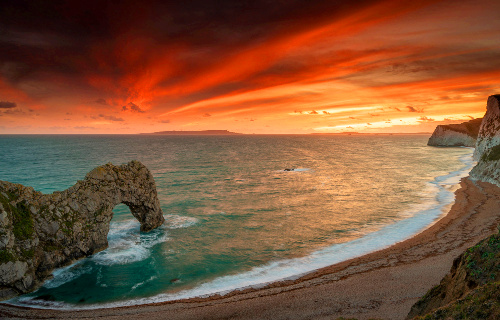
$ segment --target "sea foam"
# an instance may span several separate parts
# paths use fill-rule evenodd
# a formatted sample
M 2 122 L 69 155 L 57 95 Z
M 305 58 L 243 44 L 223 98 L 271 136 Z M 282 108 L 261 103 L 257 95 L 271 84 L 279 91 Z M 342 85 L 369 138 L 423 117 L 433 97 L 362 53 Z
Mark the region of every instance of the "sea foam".
M 208 297 L 215 294 L 224 295 L 232 291 L 263 287 L 272 282 L 297 279 L 304 275 L 324 267 L 364 255 L 385 248 L 409 238 L 429 227 L 443 214 L 443 208 L 454 201 L 454 195 L 446 186 L 456 185 L 462 177 L 466 177 L 474 164 L 471 153 L 459 158 L 464 166 L 458 170 L 436 178 L 428 184 L 426 191 L 427 196 L 433 194 L 433 197 L 424 197 L 425 202 L 414 206 L 402 215 L 408 217 L 386 226 L 378 230 L 364 235 L 359 238 L 349 242 L 333 245 L 316 251 L 304 257 L 274 261 L 242 273 L 224 276 L 202 284 L 194 288 L 174 293 L 164 293 L 152 297 L 81 307 L 67 304 L 62 308 L 91 309 L 135 305 L 168 301 L 198 297 Z M 60 308 L 62 304 L 58 303 L 52 307 Z M 140 283 L 137 287 L 144 284 Z

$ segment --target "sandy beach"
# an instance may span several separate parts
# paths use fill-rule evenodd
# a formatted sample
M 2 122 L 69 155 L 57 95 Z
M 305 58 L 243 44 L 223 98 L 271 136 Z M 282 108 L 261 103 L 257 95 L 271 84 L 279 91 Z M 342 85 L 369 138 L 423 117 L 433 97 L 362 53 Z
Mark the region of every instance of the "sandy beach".
M 500 188 L 488 183 L 472 181 L 464 177 L 456 193 L 456 199 L 449 212 L 432 226 L 415 236 L 385 249 L 318 270 L 294 281 L 276 282 L 264 288 L 239 291 L 220 297 L 201 298 L 127 307 L 72 311 L 30 309 L 0 303 L 0 317 L 5 318 L 42 319 L 87 319 L 91 318 L 108 319 L 269 319 L 334 319 L 338 317 L 365 319 L 375 318 L 386 319 L 404 319 L 413 304 L 431 288 L 436 285 L 449 270 L 454 259 L 468 247 L 495 232 L 500 220 Z

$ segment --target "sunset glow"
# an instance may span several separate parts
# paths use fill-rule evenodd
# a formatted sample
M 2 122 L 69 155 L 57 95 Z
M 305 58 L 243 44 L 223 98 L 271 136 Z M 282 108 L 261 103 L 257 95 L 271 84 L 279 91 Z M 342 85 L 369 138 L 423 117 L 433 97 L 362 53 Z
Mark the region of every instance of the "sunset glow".
M 429 132 L 438 124 L 455 123 L 483 116 L 487 96 L 500 93 L 500 2 L 494 0 L 464 1 L 405 1 L 383 0 L 350 2 L 338 1 L 292 1 L 281 3 L 258 1 L 248 3 L 197 1 L 182 5 L 161 4 L 154 2 L 123 2 L 118 6 L 111 3 L 90 1 L 57 6 L 41 1 L 22 2 L 14 1 L 4 6 L 0 15 L 0 44 L 0 133 L 110 133 L 121 134 L 175 130 L 198 130 L 223 129 L 243 133 L 266 133 Z

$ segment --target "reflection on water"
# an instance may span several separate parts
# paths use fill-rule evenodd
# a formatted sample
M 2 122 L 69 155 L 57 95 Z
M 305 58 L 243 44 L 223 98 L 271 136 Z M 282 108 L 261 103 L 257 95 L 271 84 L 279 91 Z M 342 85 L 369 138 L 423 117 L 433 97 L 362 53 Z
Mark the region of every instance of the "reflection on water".
M 442 203 L 451 201 L 449 192 L 437 192 L 456 182 L 456 178 L 465 166 L 460 157 L 470 162 L 470 150 L 465 148 L 446 149 L 426 147 L 426 136 L 90 136 L 4 136 L 0 141 L 0 179 L 24 184 L 46 193 L 69 187 L 94 167 L 109 162 L 119 164 L 135 159 L 144 163 L 153 172 L 166 222 L 164 226 L 149 233 L 140 233 L 139 224 L 124 205 L 117 206 L 108 237 L 109 249 L 57 271 L 52 279 L 36 292 L 20 298 L 17 302 L 55 306 L 60 301 L 79 306 L 145 298 L 162 294 L 205 293 L 216 288 L 232 288 L 248 284 L 248 277 L 265 281 L 306 271 L 310 268 L 364 250 L 366 244 L 358 241 L 358 246 L 331 246 L 358 239 L 379 229 L 371 243 L 393 239 L 383 227 L 404 219 L 415 218 L 392 229 L 401 237 L 414 231 L 412 226 L 429 224 L 440 213 L 432 211 Z

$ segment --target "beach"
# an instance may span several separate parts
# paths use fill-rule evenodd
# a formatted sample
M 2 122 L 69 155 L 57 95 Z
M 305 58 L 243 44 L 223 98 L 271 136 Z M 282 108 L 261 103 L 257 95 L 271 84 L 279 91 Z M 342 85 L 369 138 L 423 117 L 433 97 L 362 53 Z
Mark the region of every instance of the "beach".
M 225 295 L 166 302 L 154 304 L 104 309 L 72 310 L 54 310 L 25 308 L 0 303 L 0 316 L 7 318 L 44 319 L 86 319 L 90 318 L 109 319 L 255 319 L 333 319 L 340 317 L 367 319 L 373 318 L 388 319 L 404 319 L 413 304 L 431 288 L 438 284 L 451 267 L 453 260 L 467 248 L 495 232 L 500 221 L 498 213 L 500 206 L 500 188 L 488 183 L 463 178 L 455 194 L 456 198 L 448 213 L 427 229 L 411 238 L 384 249 L 318 270 L 295 280 L 272 283 L 263 288 L 235 291 Z

